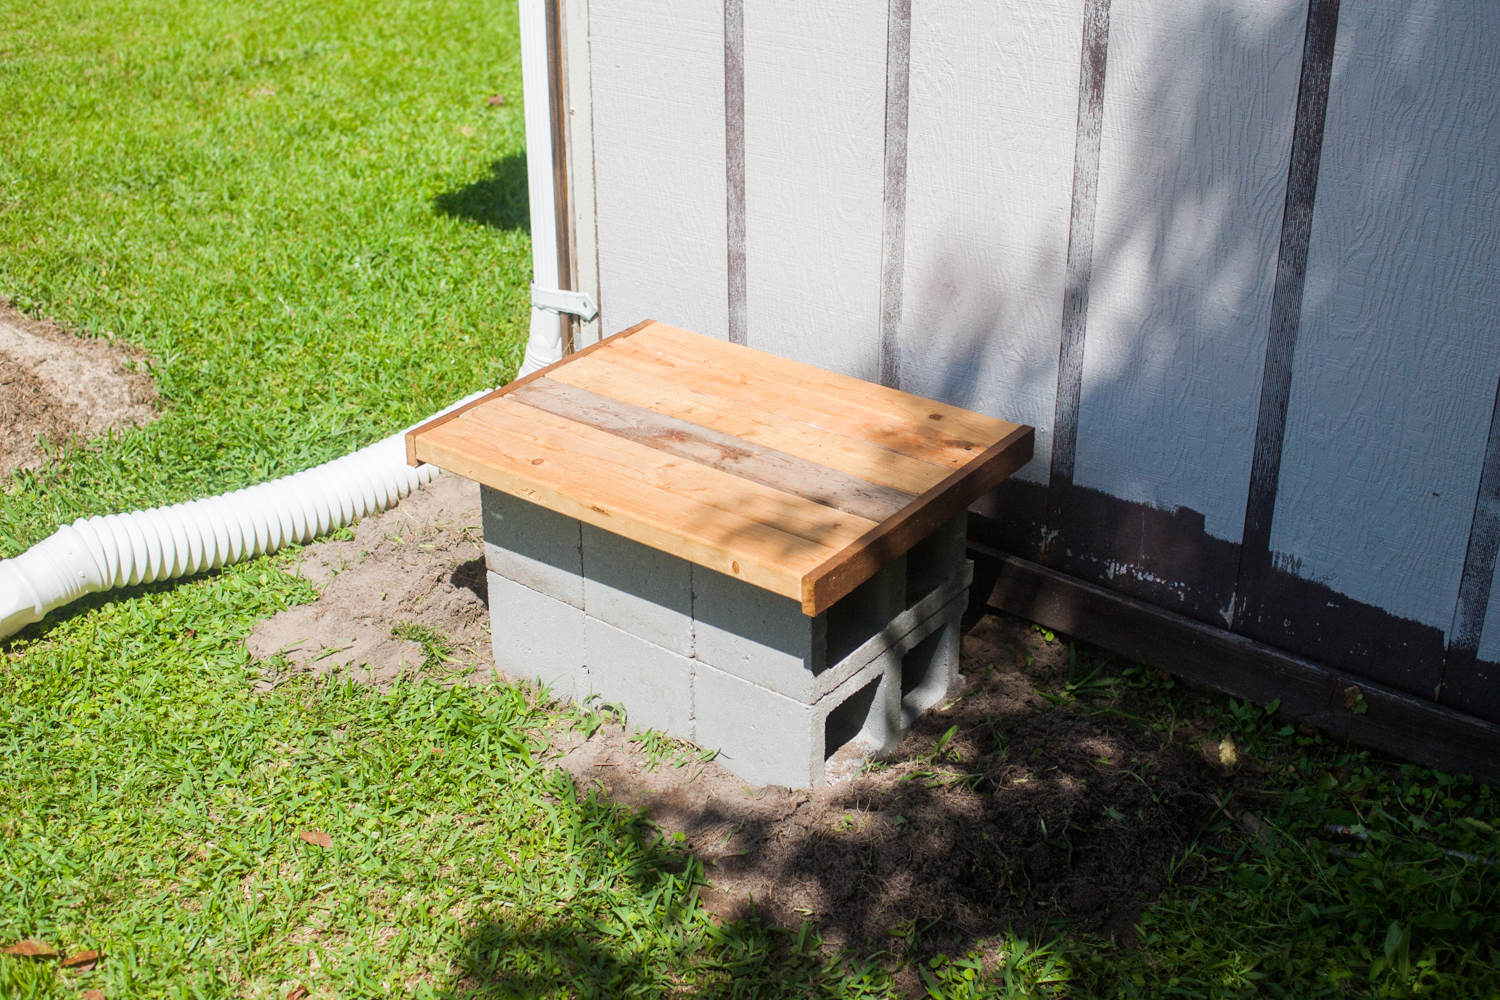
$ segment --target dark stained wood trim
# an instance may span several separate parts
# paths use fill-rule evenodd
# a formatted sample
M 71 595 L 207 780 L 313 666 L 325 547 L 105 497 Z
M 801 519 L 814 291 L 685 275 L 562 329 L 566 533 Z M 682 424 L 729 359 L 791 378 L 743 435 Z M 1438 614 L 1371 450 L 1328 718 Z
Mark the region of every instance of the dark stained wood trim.
M 1492 718 L 1500 716 L 1500 691 L 1493 680 L 1493 666 L 1481 666 L 1478 653 L 1493 589 L 1494 572 L 1500 549 L 1500 385 L 1497 390 L 1467 548 L 1439 697 L 1445 704 Z
M 899 329 L 903 299 L 908 133 L 911 23 L 911 0 L 888 0 L 887 81 L 885 125 L 883 234 L 880 317 L 879 383 L 891 388 L 899 388 Z
M 1049 498 L 1049 521 L 1054 529 L 1062 522 L 1068 489 L 1073 481 L 1092 262 L 1110 17 L 1110 0 L 1085 0 L 1080 62 L 1080 75 L 1066 270 L 1066 281 L 1060 336 L 1059 361 L 1049 482 L 1057 487 Z
M 408 431 L 405 437 L 407 462 L 414 467 L 423 464 L 416 456 L 415 437 L 440 426 L 473 408 L 498 397 L 506 395 L 518 388 L 545 376 L 561 366 L 586 356 L 605 346 L 635 333 L 655 323 L 654 319 L 648 319 L 576 352 L 527 376 L 515 380 L 460 407 L 427 421 Z
M 517 388 L 511 398 L 542 410 L 652 448 L 877 523 L 897 515 L 916 495 L 877 484 L 806 459 L 643 407 L 562 382 L 543 378 Z
M 727 339 L 732 343 L 743 345 L 748 343 L 747 319 L 746 178 L 745 135 L 744 32 L 744 0 L 724 0 L 724 63 L 725 87 L 727 287 Z
M 1274 581 L 1270 543 L 1297 340 L 1299 332 L 1313 214 L 1329 92 L 1340 0 L 1310 0 L 1269 328 L 1264 361 L 1251 470 L 1236 587 L 1234 626 L 1238 631 L 1254 631 Z
M 1500 784 L 1500 726 L 1386 687 L 1076 579 L 1022 559 L 971 543 L 968 550 L 977 563 L 983 559 L 995 581 L 988 604 L 1126 656 L 1141 658 L 1155 666 L 1214 689 L 1261 704 L 1280 699 L 1280 711 L 1337 736 L 1453 774 L 1468 774 L 1492 784 Z M 1368 710 L 1355 715 L 1348 706 L 1357 692 Z
M 1034 428 L 1021 425 L 903 509 L 899 515 L 875 527 L 803 578 L 802 603 L 804 614 L 816 615 L 856 588 L 886 564 L 901 555 L 1031 460 L 1034 446 Z

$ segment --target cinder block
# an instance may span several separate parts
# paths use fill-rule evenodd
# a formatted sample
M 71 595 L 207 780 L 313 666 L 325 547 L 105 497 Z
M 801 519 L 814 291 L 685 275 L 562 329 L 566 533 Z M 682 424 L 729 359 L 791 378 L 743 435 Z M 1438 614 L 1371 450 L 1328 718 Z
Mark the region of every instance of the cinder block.
M 538 680 L 560 698 L 576 699 L 579 695 L 585 664 L 585 615 L 580 609 L 519 584 L 492 571 L 488 575 L 488 590 L 494 654 L 497 670 L 511 678 L 528 681 Z
M 589 616 L 679 654 L 690 657 L 694 653 L 692 607 L 692 564 L 685 560 L 585 523 L 582 527 L 584 588 L 582 605 Z
M 628 725 L 637 730 L 655 729 L 681 739 L 694 740 L 694 664 L 690 659 L 587 615 L 585 626 L 586 697 L 592 696 L 625 709 Z
M 962 681 L 959 671 L 961 647 L 961 619 L 967 604 L 967 589 L 929 618 L 900 644 L 900 685 L 901 717 L 899 727 L 903 735 L 921 714 L 955 694 Z
M 897 560 L 816 618 L 804 615 L 798 602 L 702 567 L 693 567 L 693 614 L 695 621 L 695 651 L 698 659 L 756 684 L 807 704 L 819 700 L 871 661 L 878 652 L 890 644 L 892 619 L 901 616 L 904 604 L 904 561 Z
M 907 552 L 906 605 L 912 606 L 934 591 L 946 585 L 960 573 L 966 560 L 967 512 L 963 512 L 951 519 Z
M 805 704 L 703 663 L 698 663 L 695 687 L 697 745 L 720 752 L 719 762 L 736 775 L 758 784 L 777 784 L 798 789 L 823 782 L 826 759 L 852 740 L 860 740 L 873 748 L 889 742 L 888 731 L 899 726 L 900 712 L 894 670 L 886 658 L 873 662 L 815 704 Z
M 824 697 L 887 650 L 896 645 L 958 595 L 965 594 L 972 576 L 972 563 L 962 558 L 953 576 L 905 610 L 904 566 L 899 560 L 856 591 L 815 619 L 802 614 L 799 604 L 730 577 L 697 567 L 693 573 L 696 659 L 808 705 Z M 858 646 L 835 659 L 829 632 L 841 633 L 844 648 L 853 637 L 866 636 Z
M 542 594 L 580 609 L 584 607 L 581 522 L 491 487 L 482 487 L 481 499 L 486 565 L 490 571 Z

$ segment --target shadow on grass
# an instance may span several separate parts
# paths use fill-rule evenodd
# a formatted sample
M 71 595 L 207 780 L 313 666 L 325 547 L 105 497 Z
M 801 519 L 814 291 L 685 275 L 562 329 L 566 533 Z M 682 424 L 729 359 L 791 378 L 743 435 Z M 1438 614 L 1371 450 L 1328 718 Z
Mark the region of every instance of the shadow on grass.
M 433 210 L 439 214 L 462 219 L 500 230 L 530 230 L 526 155 L 522 153 L 514 153 L 492 163 L 489 174 L 460 188 L 437 195 L 433 200 Z

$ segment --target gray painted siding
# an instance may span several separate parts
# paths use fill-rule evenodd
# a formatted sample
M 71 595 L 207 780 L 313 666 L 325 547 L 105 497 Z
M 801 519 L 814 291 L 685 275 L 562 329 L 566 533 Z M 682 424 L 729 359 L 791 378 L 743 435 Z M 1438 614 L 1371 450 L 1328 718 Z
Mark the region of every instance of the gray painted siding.
M 601 329 L 608 335 L 649 317 L 720 338 L 728 333 L 723 33 L 723 5 L 715 0 L 591 0 L 590 21 Z
M 878 376 L 882 226 L 887 4 L 882 0 L 835 0 L 812 4 L 799 0 L 757 0 L 745 4 L 745 123 L 747 342 L 752 347 L 872 381 Z
M 1500 89 L 1500 6 L 1451 0 L 1423 0 L 1397 5 L 1345 1 L 1341 13 L 1303 306 L 1271 545 L 1282 567 L 1360 601 L 1447 632 L 1452 622 L 1500 364 L 1500 127 L 1494 100 Z M 1485 648 L 1494 648 L 1493 620 Z
M 1261 366 L 1264 358 L 1298 85 L 1306 4 L 1285 0 L 1247 4 L 1225 0 L 1112 0 L 1094 248 L 1074 482 L 1163 510 L 1182 507 L 1201 512 L 1208 535 L 1237 542 L 1243 529 Z
M 1078 90 L 1078 57 L 1082 3 L 1008 1 L 979 7 L 962 0 L 939 0 L 919 5 L 912 24 L 905 271 L 899 339 L 901 389 L 1037 427 L 1035 458 L 1018 475 L 1045 484 L 1049 465 L 1066 260 Z

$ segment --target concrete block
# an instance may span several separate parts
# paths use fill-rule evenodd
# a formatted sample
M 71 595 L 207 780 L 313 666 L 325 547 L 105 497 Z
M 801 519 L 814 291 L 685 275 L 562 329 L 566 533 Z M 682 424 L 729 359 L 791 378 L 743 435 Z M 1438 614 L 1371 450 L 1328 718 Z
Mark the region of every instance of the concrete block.
M 585 615 L 580 609 L 519 584 L 492 571 L 487 574 L 494 656 L 497 669 L 511 679 L 542 682 L 559 698 L 574 699 L 579 697 L 585 662 Z
M 581 609 L 584 605 L 581 522 L 491 487 L 481 487 L 481 502 L 486 564 L 490 571 L 547 596 Z
M 582 605 L 589 616 L 686 657 L 694 653 L 692 609 L 692 564 L 683 559 L 584 523 L 582 531 L 584 589 Z
M 628 724 L 635 730 L 655 729 L 681 739 L 694 740 L 694 665 L 691 659 L 587 615 L 585 625 L 586 697 L 595 697 L 625 710 Z
M 906 605 L 912 606 L 935 590 L 945 586 L 961 572 L 966 560 L 967 512 L 963 512 L 951 519 L 907 552 Z
M 720 752 L 719 762 L 736 775 L 756 784 L 777 784 L 798 789 L 823 782 L 826 760 L 848 743 L 856 740 L 875 746 L 889 742 L 888 731 L 899 725 L 900 713 L 895 673 L 888 657 L 873 662 L 815 704 L 805 704 L 704 663 L 698 663 L 695 685 L 697 745 Z
M 748 681 L 809 704 L 818 698 L 816 679 L 826 668 L 827 614 L 812 617 L 803 614 L 798 602 L 704 567 L 695 567 L 692 576 L 696 658 Z
M 956 693 L 963 680 L 959 672 L 961 645 L 961 620 L 967 604 L 967 589 L 927 619 L 900 644 L 900 688 L 901 716 L 899 727 L 903 735 L 923 712 L 938 705 Z
M 802 615 L 799 604 L 722 574 L 695 567 L 693 578 L 696 659 L 808 705 L 824 697 L 910 633 L 959 594 L 965 594 L 972 575 L 972 562 L 962 559 L 954 576 L 930 591 L 913 606 L 905 609 L 904 566 L 899 560 L 817 618 Z M 834 658 L 830 632 L 839 633 L 844 655 Z M 850 640 L 865 636 L 856 648 L 847 649 Z

